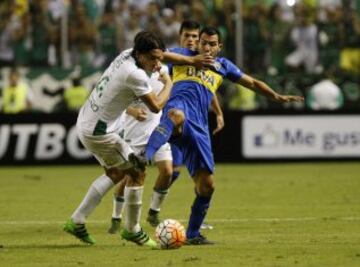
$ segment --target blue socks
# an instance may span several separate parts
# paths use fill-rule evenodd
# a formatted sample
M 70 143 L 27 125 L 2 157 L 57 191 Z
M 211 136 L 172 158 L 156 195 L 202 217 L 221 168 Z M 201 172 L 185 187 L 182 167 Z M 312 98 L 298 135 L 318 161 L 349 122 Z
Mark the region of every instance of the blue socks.
M 154 155 L 161 146 L 163 145 L 170 139 L 174 126 L 173 122 L 168 118 L 164 118 L 166 119 L 162 120 L 152 133 L 148 141 L 148 143 L 146 147 L 146 158 L 149 162 L 153 157 Z
M 174 171 L 171 178 L 170 186 L 176 181 L 180 174 L 180 172 L 178 171 Z
M 189 222 L 186 234 L 186 237 L 190 239 L 199 236 L 201 224 L 203 223 L 205 217 L 210 204 L 211 196 L 207 197 L 197 195 L 194 201 L 192 208 Z

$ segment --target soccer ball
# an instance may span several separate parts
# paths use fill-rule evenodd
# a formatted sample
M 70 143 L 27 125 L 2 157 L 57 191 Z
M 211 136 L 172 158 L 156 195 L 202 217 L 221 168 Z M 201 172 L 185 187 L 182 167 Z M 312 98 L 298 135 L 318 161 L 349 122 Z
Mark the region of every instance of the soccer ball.
M 177 220 L 171 219 L 166 219 L 157 226 L 155 232 L 156 237 L 157 241 L 162 249 L 171 249 L 180 248 L 184 243 L 186 239 L 185 229 L 183 225 L 179 222 Z

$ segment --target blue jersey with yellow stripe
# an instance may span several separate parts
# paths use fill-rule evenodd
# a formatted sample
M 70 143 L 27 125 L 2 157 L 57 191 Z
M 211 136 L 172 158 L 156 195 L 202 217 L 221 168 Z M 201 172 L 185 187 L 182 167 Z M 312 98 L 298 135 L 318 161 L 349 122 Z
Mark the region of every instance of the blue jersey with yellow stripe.
M 185 115 L 185 121 L 181 138 L 171 138 L 170 142 L 179 147 L 183 154 L 183 159 L 192 177 L 199 168 L 208 169 L 211 173 L 213 172 L 214 164 L 211 148 L 211 143 L 208 126 L 208 113 L 211 102 L 214 95 L 222 83 L 225 78 L 235 82 L 243 75 L 240 69 L 230 61 L 219 56 L 211 67 L 204 69 L 198 69 L 189 65 L 169 65 L 169 72 L 172 77 L 173 83 L 172 91 L 168 102 L 164 108 L 163 113 L 163 118 L 171 108 L 181 109 Z M 191 56 L 198 54 L 186 48 L 174 48 L 169 51 L 184 55 Z
M 193 66 L 187 65 L 169 65 L 169 72 L 172 77 L 174 85 L 172 91 L 171 96 L 178 95 L 184 95 L 188 99 L 192 100 L 192 104 L 201 112 L 207 112 L 212 99 L 214 95 L 222 83 L 224 79 L 228 79 L 231 81 L 236 82 L 243 74 L 239 68 L 230 61 L 222 57 L 215 58 L 215 62 L 211 67 L 204 69 L 197 69 Z M 188 56 L 192 56 L 198 53 L 185 48 L 174 48 L 169 51 Z

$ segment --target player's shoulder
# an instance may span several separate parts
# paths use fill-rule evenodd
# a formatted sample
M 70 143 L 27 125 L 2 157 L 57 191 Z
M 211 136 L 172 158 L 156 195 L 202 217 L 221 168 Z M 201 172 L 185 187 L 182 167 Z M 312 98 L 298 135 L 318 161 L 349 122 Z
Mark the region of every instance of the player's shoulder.
M 224 57 L 216 57 L 215 62 L 217 62 L 223 66 L 234 65 L 235 65 L 232 61 Z
M 119 73 L 121 75 L 126 75 L 128 79 L 144 80 L 148 78 L 148 77 L 144 69 L 140 68 L 136 63 L 135 59 L 133 58 L 131 54 L 133 49 L 127 49 L 122 52 L 117 58 L 122 61 L 123 68 L 122 69 Z M 117 64 L 116 60 L 114 61 L 115 65 Z
M 117 77 L 122 77 L 126 76 L 138 68 L 136 64 L 135 60 L 131 55 L 132 49 L 127 49 L 122 52 L 115 58 L 107 69 L 106 72 L 116 76 Z
M 127 79 L 128 81 L 132 80 L 136 80 L 139 81 L 141 80 L 146 81 L 150 78 L 149 77 L 144 70 L 138 67 L 130 69 L 129 70 Z
M 217 57 L 215 60 L 215 68 L 219 68 L 218 69 L 222 68 L 226 70 L 227 71 L 240 71 L 239 67 L 234 63 L 230 60 L 224 57 Z
M 219 73 L 223 76 L 226 77 L 232 81 L 237 81 L 243 74 L 243 72 L 230 60 L 224 57 L 217 57 L 212 65 L 212 67 L 215 71 Z
M 122 63 L 134 63 L 135 61 L 132 56 L 132 50 L 134 49 L 127 49 L 123 51 L 114 59 L 113 63 L 120 65 Z

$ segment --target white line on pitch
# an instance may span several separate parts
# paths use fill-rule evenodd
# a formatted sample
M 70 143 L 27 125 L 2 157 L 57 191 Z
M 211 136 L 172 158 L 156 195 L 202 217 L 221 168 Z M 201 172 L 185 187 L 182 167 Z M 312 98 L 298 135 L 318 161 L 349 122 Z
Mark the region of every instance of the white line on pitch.
M 360 221 L 360 217 L 296 217 L 292 218 L 244 218 L 222 219 L 210 219 L 206 222 L 213 223 L 237 223 L 258 222 L 291 222 L 314 221 L 334 221 L 338 220 L 345 221 Z M 0 221 L 0 225 L 43 225 L 58 224 L 62 224 L 66 221 L 53 221 L 41 220 L 25 221 L 19 220 L 21 221 Z M 88 223 L 93 224 L 106 224 L 110 221 L 106 220 L 89 220 Z M 186 222 L 188 220 L 182 219 L 178 220 L 182 222 Z

